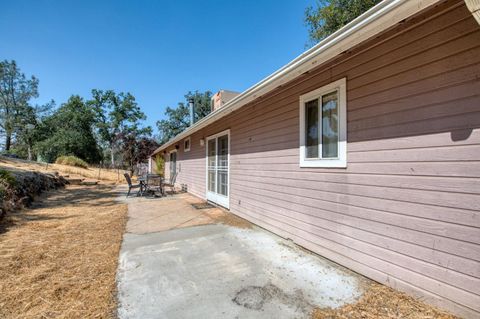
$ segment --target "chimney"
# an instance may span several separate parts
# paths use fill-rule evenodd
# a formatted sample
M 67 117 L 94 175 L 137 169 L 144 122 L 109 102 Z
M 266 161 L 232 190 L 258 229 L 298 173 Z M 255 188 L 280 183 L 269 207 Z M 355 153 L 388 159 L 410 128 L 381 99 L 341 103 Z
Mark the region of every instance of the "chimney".
M 213 112 L 218 109 L 220 108 L 229 101 L 241 93 L 225 90 L 220 90 L 220 91 L 213 95 L 211 101 L 211 112 Z
M 192 126 L 194 124 L 195 120 L 195 112 L 194 107 L 195 109 L 194 103 L 194 99 L 192 98 L 190 98 L 188 102 L 189 102 L 189 108 L 190 122 L 190 126 Z

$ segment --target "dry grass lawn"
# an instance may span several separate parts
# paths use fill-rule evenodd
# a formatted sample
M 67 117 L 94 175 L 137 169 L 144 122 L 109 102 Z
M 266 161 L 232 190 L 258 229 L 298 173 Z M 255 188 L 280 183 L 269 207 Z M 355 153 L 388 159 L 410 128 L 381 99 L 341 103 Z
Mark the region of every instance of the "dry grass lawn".
M 125 183 L 125 179 L 123 175 L 126 171 L 114 169 L 84 168 L 65 165 L 57 164 L 47 164 L 30 161 L 24 161 L 26 160 L 8 158 L 0 156 L 0 165 L 4 167 L 9 167 L 42 172 L 59 172 L 63 174 L 71 174 L 80 176 L 91 179 L 96 179 L 119 183 Z
M 96 186 L 71 186 L 65 189 L 52 192 L 46 196 L 31 209 L 12 214 L 0 223 L 0 318 L 104 318 L 115 317 L 116 304 L 115 291 L 115 276 L 119 251 L 126 220 L 127 205 L 114 202 L 113 186 L 104 184 Z
M 312 315 L 313 319 L 373 319 L 382 318 L 397 319 L 401 318 L 408 319 L 455 319 L 456 317 L 446 312 L 440 310 L 410 296 L 380 284 L 371 283 L 364 295 L 355 303 L 346 305 L 336 309 L 316 309 Z

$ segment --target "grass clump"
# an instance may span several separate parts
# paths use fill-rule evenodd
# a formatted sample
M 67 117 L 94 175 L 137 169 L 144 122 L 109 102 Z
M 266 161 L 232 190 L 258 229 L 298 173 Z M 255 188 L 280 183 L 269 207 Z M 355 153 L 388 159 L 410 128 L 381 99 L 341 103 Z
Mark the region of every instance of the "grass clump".
M 75 156 L 61 156 L 56 159 L 55 163 L 65 165 L 79 167 L 84 168 L 88 168 L 88 164 L 83 160 Z
M 16 182 L 16 180 L 14 176 L 9 171 L 2 169 L 0 169 L 0 182 L 9 186 L 15 186 Z
M 0 206 L 3 206 L 3 201 L 7 195 L 7 194 L 10 190 L 10 193 L 14 187 L 15 187 L 17 182 L 14 176 L 8 171 L 0 168 Z M 3 214 L 3 209 L 0 209 L 0 218 Z

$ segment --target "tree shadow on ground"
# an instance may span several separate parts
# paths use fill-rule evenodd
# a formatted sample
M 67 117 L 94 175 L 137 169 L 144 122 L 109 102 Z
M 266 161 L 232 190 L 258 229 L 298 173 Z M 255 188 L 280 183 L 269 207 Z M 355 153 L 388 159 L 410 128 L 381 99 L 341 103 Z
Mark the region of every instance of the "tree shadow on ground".
M 12 228 L 26 223 L 53 220 L 66 220 L 78 217 L 78 207 L 86 209 L 81 213 L 90 214 L 101 211 L 104 208 L 111 207 L 119 203 L 117 200 L 121 193 L 117 190 L 115 185 L 110 185 L 100 184 L 92 186 L 81 186 L 73 185 L 63 188 L 49 191 L 37 197 L 30 207 L 15 212 L 9 213 L 0 221 L 0 235 Z M 71 215 L 62 215 L 53 211 L 49 214 L 48 209 L 68 208 L 73 207 L 77 208 Z M 99 208 L 93 210 L 87 208 Z
M 57 190 L 54 192 L 50 192 L 45 198 L 41 198 L 36 204 L 32 205 L 31 210 L 34 210 L 38 208 L 75 206 L 76 207 L 109 207 L 118 204 L 116 200 L 120 193 L 116 189 L 114 185 L 107 185 L 99 184 L 101 185 L 89 186 L 72 186 L 62 189 Z

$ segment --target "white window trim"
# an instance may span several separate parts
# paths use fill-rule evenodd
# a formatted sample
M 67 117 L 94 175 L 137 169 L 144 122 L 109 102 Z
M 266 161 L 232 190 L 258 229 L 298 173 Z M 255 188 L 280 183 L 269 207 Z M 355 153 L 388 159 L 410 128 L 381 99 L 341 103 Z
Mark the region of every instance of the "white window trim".
M 191 137 L 187 137 L 189 138 L 184 139 L 183 144 L 184 152 L 189 152 L 191 148 Z M 185 144 L 188 140 L 188 143 L 189 147 L 187 148 L 186 149 Z
M 299 167 L 313 167 L 336 168 L 347 168 L 347 127 L 346 78 L 341 79 L 300 96 L 300 160 Z M 339 131 L 338 154 L 338 158 L 325 158 L 327 159 L 319 158 L 306 158 L 305 153 L 306 148 L 305 147 L 306 142 L 305 131 L 305 103 L 316 98 L 336 90 L 338 91 L 339 119 Z M 319 153 L 321 156 L 321 137 L 319 137 Z

